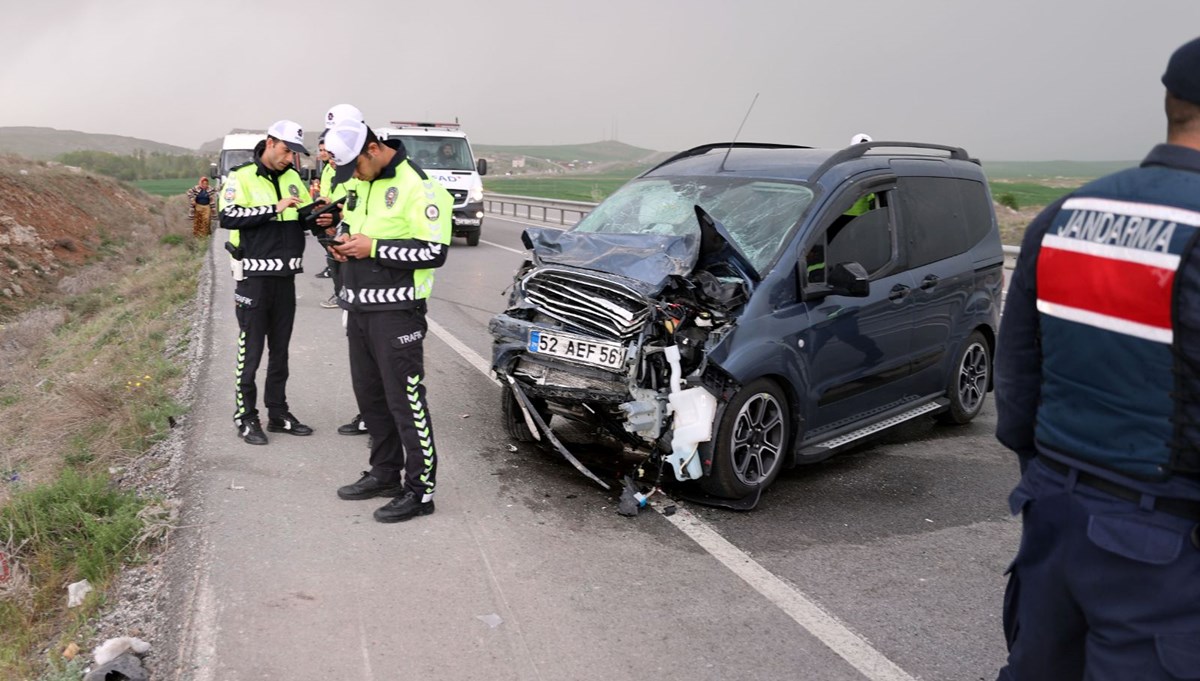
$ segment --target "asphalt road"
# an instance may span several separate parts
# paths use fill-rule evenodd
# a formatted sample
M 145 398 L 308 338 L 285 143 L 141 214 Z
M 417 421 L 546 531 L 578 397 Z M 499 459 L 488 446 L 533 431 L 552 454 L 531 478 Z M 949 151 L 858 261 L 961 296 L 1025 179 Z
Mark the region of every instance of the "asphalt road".
M 1020 524 L 1007 516 L 1006 497 L 1017 478 L 1017 464 L 992 437 L 995 419 L 990 401 L 981 417 L 965 427 L 943 427 L 923 418 L 825 463 L 783 473 L 755 512 L 739 513 L 682 503 L 671 518 L 648 509 L 632 520 L 615 514 L 616 495 L 600 489 L 553 453 L 525 444 L 512 451 L 499 418 L 499 389 L 480 369 L 491 356 L 487 320 L 502 308 L 512 273 L 522 260 L 518 221 L 488 217 L 481 246 L 471 248 L 458 238 L 436 280 L 426 344 L 426 374 L 439 459 L 437 513 L 397 525 L 377 524 L 370 515 L 383 500 L 344 502 L 334 492 L 367 468 L 366 438 L 335 433 L 355 412 L 340 311 L 319 308 L 332 284 L 312 276 L 324 265 L 314 242 L 306 254 L 307 273 L 297 277 L 298 303 L 288 394 L 293 413 L 318 431 L 308 438 L 272 433 L 269 447 L 242 444 L 231 425 L 236 324 L 225 254 L 217 251 L 208 366 L 198 387 L 187 479 L 184 573 L 172 587 L 182 601 L 180 665 L 173 678 L 207 681 L 339 679 L 560 680 L 672 679 L 991 680 L 1005 657 L 1000 618 L 1005 566 L 1017 548 Z M 605 456 L 575 434 L 577 445 L 586 456 Z

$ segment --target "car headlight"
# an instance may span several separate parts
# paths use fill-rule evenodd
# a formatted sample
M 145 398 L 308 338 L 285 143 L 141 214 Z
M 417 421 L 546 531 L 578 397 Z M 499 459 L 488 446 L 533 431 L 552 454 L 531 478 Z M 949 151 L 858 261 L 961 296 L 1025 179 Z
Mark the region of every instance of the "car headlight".
M 468 202 L 481 202 L 483 199 L 483 190 L 482 185 L 469 189 L 467 198 Z

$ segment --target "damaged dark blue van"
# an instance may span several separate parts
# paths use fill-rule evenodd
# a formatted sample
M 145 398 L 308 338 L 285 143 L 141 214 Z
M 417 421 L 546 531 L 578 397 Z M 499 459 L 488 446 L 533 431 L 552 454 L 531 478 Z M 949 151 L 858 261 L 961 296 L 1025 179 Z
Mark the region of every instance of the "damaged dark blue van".
M 510 436 L 526 441 L 546 436 L 584 472 L 548 426 L 552 415 L 582 421 L 620 440 L 652 483 L 668 471 L 680 481 L 697 481 L 709 495 L 754 501 L 786 466 L 816 461 L 885 428 L 928 414 L 950 423 L 965 423 L 981 412 L 990 383 L 1003 280 L 1003 253 L 988 186 L 981 168 L 962 148 L 904 142 L 868 142 L 837 150 L 754 143 L 712 144 L 680 153 L 629 182 L 569 231 L 530 228 L 523 237 L 533 256 L 516 274 L 508 310 L 492 319 L 493 369 L 504 384 L 504 417 Z

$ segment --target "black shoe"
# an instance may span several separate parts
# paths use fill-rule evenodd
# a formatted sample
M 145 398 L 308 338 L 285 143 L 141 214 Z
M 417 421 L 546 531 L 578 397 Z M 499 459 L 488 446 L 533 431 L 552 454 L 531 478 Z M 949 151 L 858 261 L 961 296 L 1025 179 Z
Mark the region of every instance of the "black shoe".
M 344 435 L 353 435 L 368 434 L 367 427 L 360 414 L 358 414 L 348 423 L 341 426 L 337 429 L 337 433 Z
M 267 430 L 271 432 L 284 432 L 299 436 L 305 436 L 313 434 L 313 428 L 303 424 L 289 412 L 285 412 L 281 417 L 271 417 L 268 419 Z
M 431 500 L 427 502 L 421 502 L 419 497 L 411 491 L 406 491 L 403 495 L 396 498 L 374 512 L 374 520 L 383 523 L 390 523 L 406 521 L 414 517 L 432 514 L 435 510 L 434 502 Z
M 402 495 L 404 490 L 402 481 L 384 482 L 373 476 L 368 472 L 363 472 L 361 478 L 355 483 L 338 488 L 337 495 L 343 500 L 362 500 L 377 497 L 394 497 Z
M 315 275 L 316 278 L 331 278 L 331 271 L 329 267 L 327 267 L 322 271 Z
M 238 434 L 247 444 L 258 445 L 264 445 L 268 444 L 268 439 L 262 429 L 259 419 L 255 418 L 244 418 L 234 422 L 238 430 Z

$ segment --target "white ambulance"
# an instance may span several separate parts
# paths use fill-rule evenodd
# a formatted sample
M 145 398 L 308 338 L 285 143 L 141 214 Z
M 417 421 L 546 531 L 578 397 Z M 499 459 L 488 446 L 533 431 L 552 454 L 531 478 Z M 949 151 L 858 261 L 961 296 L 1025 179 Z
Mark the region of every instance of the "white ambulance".
M 438 180 L 454 197 L 453 221 L 453 236 L 465 236 L 468 246 L 477 246 L 480 240 L 483 215 L 483 189 L 481 177 L 487 173 L 486 159 L 475 160 L 467 137 L 457 122 L 447 123 L 392 121 L 389 126 L 376 129 L 376 133 L 382 140 L 399 139 L 403 143 L 408 157 L 433 178 Z

